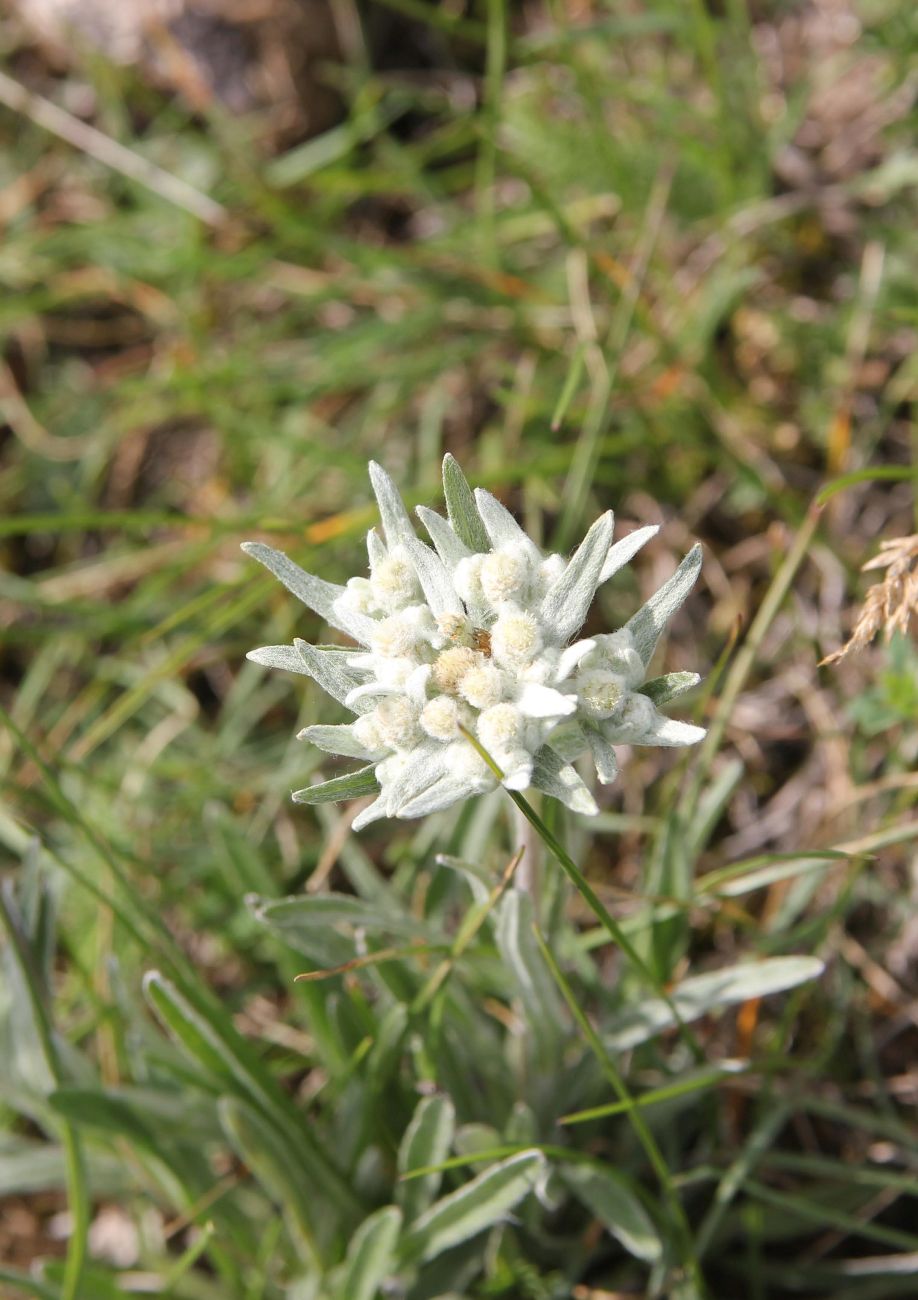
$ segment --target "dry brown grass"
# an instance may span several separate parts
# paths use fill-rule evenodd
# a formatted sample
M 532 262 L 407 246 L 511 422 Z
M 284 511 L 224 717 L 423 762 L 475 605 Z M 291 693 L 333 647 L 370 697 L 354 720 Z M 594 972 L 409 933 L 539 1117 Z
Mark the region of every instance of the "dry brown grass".
M 836 663 L 853 651 L 860 650 L 869 644 L 881 630 L 889 637 L 897 631 L 907 635 L 912 620 L 918 613 L 918 533 L 881 542 L 879 553 L 862 566 L 863 571 L 886 569 L 885 577 L 869 589 L 851 635 L 844 645 L 821 661 L 821 666 Z

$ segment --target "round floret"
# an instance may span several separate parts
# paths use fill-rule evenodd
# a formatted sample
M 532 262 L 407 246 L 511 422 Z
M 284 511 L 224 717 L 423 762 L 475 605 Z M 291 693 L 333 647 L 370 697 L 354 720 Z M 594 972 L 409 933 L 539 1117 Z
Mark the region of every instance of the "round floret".
M 602 719 L 609 718 L 619 705 L 627 691 L 626 682 L 621 676 L 601 669 L 594 669 L 579 673 L 574 683 L 581 711 L 591 718 Z
M 539 626 L 534 616 L 526 611 L 515 611 L 502 614 L 495 624 L 491 636 L 491 645 L 493 658 L 500 663 L 505 663 L 513 667 L 521 667 L 531 662 L 542 648 L 543 640 Z
M 394 658 L 410 656 L 417 642 L 417 631 L 401 614 L 395 614 L 380 621 L 373 630 L 371 648 L 374 653 L 384 658 Z
M 500 703 L 483 712 L 479 717 L 477 726 L 478 736 L 483 746 L 496 757 L 512 748 L 517 748 L 526 723 L 519 710 L 509 703 Z
M 643 662 L 635 646 L 632 634 L 625 628 L 613 634 L 603 634 L 595 637 L 595 647 L 582 662 L 581 667 L 585 669 L 603 669 L 621 677 L 629 688 L 639 685 L 644 680 L 645 670 Z
M 564 571 L 566 567 L 566 561 L 561 555 L 553 553 L 547 556 L 539 566 L 539 581 L 544 591 L 554 584 Z
M 396 552 L 385 557 L 373 568 L 371 583 L 373 594 L 380 609 L 395 611 L 416 600 L 420 593 L 420 588 L 414 568 L 406 557 Z
M 492 663 L 485 661 L 467 671 L 460 680 L 458 688 L 459 694 L 472 706 L 479 709 L 487 709 L 499 703 L 503 696 L 505 688 L 504 674 Z
M 344 609 L 354 612 L 366 614 L 371 613 L 375 607 L 372 585 L 369 580 L 363 577 L 353 577 L 348 580 L 345 589 L 337 599 L 335 605 L 340 604 Z
M 603 730 L 606 738 L 617 743 L 638 743 L 646 736 L 657 716 L 656 709 L 649 698 L 638 693 L 628 693 Z
M 432 675 L 434 683 L 442 691 L 454 695 L 458 690 L 460 682 L 468 672 L 482 661 L 484 657 L 469 647 L 456 646 L 443 651 L 433 663 Z
M 384 743 L 396 749 L 408 749 L 417 744 L 420 738 L 417 711 L 406 698 L 398 696 L 382 698 L 376 710 L 376 720 Z
M 481 571 L 485 556 L 477 554 L 460 559 L 453 572 L 453 585 L 456 593 L 466 606 L 477 606 L 483 603 L 484 595 L 481 582 Z
M 458 736 L 459 712 L 456 701 L 449 696 L 441 695 L 429 701 L 424 707 L 420 715 L 420 726 L 427 735 L 434 739 L 446 742 L 454 739 Z
M 517 597 L 528 584 L 530 573 L 528 558 L 522 545 L 511 545 L 494 551 L 484 557 L 480 570 L 480 584 L 486 598 L 493 605 L 497 605 Z

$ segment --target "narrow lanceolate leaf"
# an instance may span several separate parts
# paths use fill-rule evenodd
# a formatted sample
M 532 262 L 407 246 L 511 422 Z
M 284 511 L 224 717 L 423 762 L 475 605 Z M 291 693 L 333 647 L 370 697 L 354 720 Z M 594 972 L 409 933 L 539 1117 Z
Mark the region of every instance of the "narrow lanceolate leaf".
M 563 762 L 560 757 L 547 745 L 538 751 L 533 770 L 532 785 L 555 798 L 576 812 L 592 815 L 598 811 L 596 803 L 588 789 L 572 766 Z
M 440 811 L 450 806 L 468 793 L 468 782 L 448 775 L 443 775 L 414 797 L 401 803 L 396 815 L 401 818 L 416 818 Z
M 539 613 L 540 619 L 554 629 L 558 640 L 562 642 L 570 639 L 582 625 L 594 596 L 611 541 L 614 525 L 613 514 L 609 511 L 593 524 L 561 575 L 551 586 L 543 599 Z
M 379 536 L 375 529 L 370 529 L 367 535 L 367 545 L 368 559 L 372 570 L 388 557 L 388 548 Z
M 312 677 L 325 692 L 341 703 L 345 703 L 348 695 L 366 681 L 366 673 L 347 664 L 346 654 L 340 651 L 317 648 L 297 637 L 293 648 L 304 666 L 302 670 Z
M 602 784 L 610 784 L 615 780 L 618 772 L 618 763 L 614 748 L 600 733 L 592 728 L 587 728 L 586 733 L 589 746 L 597 771 L 599 779 Z
M 316 1233 L 315 1212 L 321 1208 L 313 1194 L 313 1187 L 309 1173 L 299 1162 L 289 1143 L 256 1109 L 235 1096 L 225 1096 L 220 1099 L 218 1111 L 222 1127 L 231 1146 L 270 1198 L 284 1211 L 298 1241 L 300 1252 L 314 1266 L 318 1262 L 312 1246 Z
M 377 500 L 385 534 L 387 546 L 391 549 L 397 542 L 405 542 L 415 537 L 410 520 L 397 488 L 389 475 L 378 463 L 370 461 L 369 472 L 373 490 Z
M 377 793 L 380 787 L 375 775 L 375 769 L 372 764 L 356 771 L 293 792 L 291 797 L 294 802 L 306 804 L 314 804 L 359 798 L 372 793 Z
M 309 676 L 313 675 L 294 645 L 270 645 L 251 650 L 246 655 L 247 659 L 262 666 L 289 671 Z
M 691 672 L 676 672 L 663 675 L 648 681 L 638 688 L 639 692 L 648 696 L 657 707 L 681 695 L 695 687 L 701 679 L 699 674 Z
M 639 528 L 610 546 L 600 573 L 599 586 L 617 573 L 659 530 L 658 524 Z
M 814 957 L 793 956 L 771 958 L 756 962 L 739 964 L 722 970 L 688 978 L 671 991 L 670 1001 L 649 1000 L 618 1018 L 604 1036 L 604 1042 L 610 1050 L 623 1051 L 644 1043 L 675 1024 L 674 1007 L 683 1023 L 688 1023 L 710 1012 L 755 998 L 781 992 L 818 977 L 825 965 Z
M 633 743 L 665 747 L 682 747 L 695 744 L 703 739 L 706 733 L 704 728 L 678 720 L 669 718 L 658 714 L 648 728 L 645 734 L 634 739 Z
M 490 542 L 472 491 L 458 463 L 452 455 L 448 454 L 444 457 L 442 469 L 444 494 L 450 522 L 456 535 L 472 553 L 482 553 L 490 550 Z
M 257 542 L 242 543 L 242 550 L 260 563 L 279 579 L 290 592 L 309 608 L 325 619 L 333 626 L 339 626 L 335 619 L 333 604 L 344 592 L 345 588 L 331 583 L 307 573 L 281 552 L 270 546 Z
M 445 1160 L 451 1147 L 455 1130 L 455 1110 L 450 1098 L 440 1095 L 421 1098 L 403 1137 L 398 1153 L 398 1171 L 402 1176 L 416 1169 L 438 1165 Z M 441 1172 L 432 1172 L 397 1183 L 396 1198 L 403 1209 L 407 1221 L 411 1222 L 427 1209 L 439 1189 L 442 1177 Z
M 387 789 L 387 801 L 388 815 L 397 816 L 403 806 L 415 799 L 449 771 L 443 745 L 434 742 L 420 744 L 409 756 L 404 768 Z
M 543 1049 L 557 1048 L 559 1031 L 567 1023 L 555 984 L 541 955 L 533 932 L 534 918 L 532 898 L 513 888 L 505 894 L 498 909 L 496 932 L 497 944 L 505 965 L 513 977 L 533 1032 Z
M 380 820 L 388 815 L 386 800 L 381 796 L 359 812 L 352 822 L 352 830 L 358 831 L 375 821 Z
M 453 1193 L 441 1199 L 428 1209 L 402 1237 L 400 1255 L 404 1262 L 426 1261 L 502 1221 L 509 1212 L 531 1191 L 544 1166 L 544 1158 L 539 1151 L 526 1151 L 518 1154 L 496 1164 Z
M 560 718 L 574 713 L 576 708 L 576 696 L 564 694 L 552 688 L 536 683 L 523 683 L 515 702 L 518 709 L 526 716 L 532 718 Z
M 445 614 L 463 614 L 463 606 L 454 589 L 450 573 L 443 561 L 436 553 L 416 539 L 413 538 L 405 544 L 423 590 L 428 606 L 435 617 Z
M 645 666 L 649 664 L 663 628 L 671 616 L 679 609 L 691 590 L 697 578 L 702 562 L 702 548 L 696 544 L 684 559 L 673 576 L 654 594 L 626 625 L 626 629 L 632 633 L 636 647 Z
M 577 1163 L 563 1165 L 561 1172 L 563 1180 L 574 1194 L 618 1241 L 635 1257 L 653 1264 L 662 1258 L 663 1248 L 660 1237 L 629 1180 L 615 1170 Z
M 416 512 L 429 535 L 437 552 L 451 573 L 462 558 L 466 558 L 473 553 L 457 535 L 450 524 L 434 511 L 426 507 L 418 506 Z
M 380 909 L 379 905 L 353 896 L 330 892 L 325 894 L 305 895 L 269 900 L 250 897 L 247 901 L 257 919 L 278 931 L 290 933 L 312 930 L 326 930 L 331 927 L 344 925 L 375 933 L 382 932 L 410 937 L 431 937 L 426 927 L 405 913 Z
M 372 1214 L 358 1227 L 349 1244 L 341 1283 L 336 1289 L 336 1300 L 375 1300 L 387 1278 L 394 1268 L 396 1247 L 402 1223 L 402 1212 L 397 1206 L 386 1206 Z
M 352 724 L 342 725 L 314 725 L 306 727 L 299 732 L 297 738 L 308 742 L 328 753 L 367 760 L 373 757 L 373 752 L 369 751 L 354 737 Z
M 317 1142 L 303 1116 L 229 1019 L 194 1004 L 158 971 L 148 971 L 143 980 L 144 995 L 159 1020 L 195 1062 L 214 1078 L 223 1089 L 250 1103 L 282 1134 L 293 1158 L 298 1161 L 312 1184 L 321 1185 L 343 1214 L 350 1216 L 357 1205 L 357 1199 L 347 1182 Z
M 506 508 L 491 494 L 478 487 L 474 494 L 479 513 L 491 543 L 495 548 L 508 544 L 517 544 L 523 546 L 535 560 L 541 560 L 541 555 L 536 546 Z

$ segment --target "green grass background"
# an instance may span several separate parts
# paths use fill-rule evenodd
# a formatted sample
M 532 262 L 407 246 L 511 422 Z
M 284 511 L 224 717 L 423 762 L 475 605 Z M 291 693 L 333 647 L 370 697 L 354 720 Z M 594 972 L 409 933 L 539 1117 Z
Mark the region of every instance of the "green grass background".
M 211 224 L 43 129 L 32 106 L 0 114 L 0 405 L 1 866 L 4 888 L 0 1044 L 0 1294 L 92 1300 L 150 1292 L 179 1300 L 666 1296 L 878 1300 L 914 1294 L 918 1274 L 914 878 L 917 659 L 907 639 L 824 670 L 816 665 L 850 630 L 862 565 L 881 539 L 914 532 L 915 124 L 907 109 L 918 34 L 910 7 L 681 2 L 424 5 L 389 4 L 422 28 L 429 67 L 407 71 L 360 39 L 326 76 L 341 97 L 341 121 L 317 138 L 268 148 L 262 122 L 184 101 L 87 53 L 53 76 L 12 19 L 2 37 L 8 74 L 61 105 L 82 105 L 99 131 L 223 205 Z M 508 503 L 542 543 L 568 551 L 603 508 L 662 532 L 597 602 L 590 629 L 618 627 L 699 537 L 706 545 L 705 574 L 660 653 L 661 668 L 709 674 L 684 711 L 711 728 L 709 743 L 685 757 L 635 751 L 594 822 L 545 815 L 643 960 L 629 963 L 547 858 L 538 918 L 512 889 L 495 896 L 519 831 L 499 795 L 424 820 L 349 834 L 347 807 L 292 808 L 288 792 L 333 767 L 292 739 L 303 722 L 337 719 L 318 689 L 244 662 L 248 647 L 322 635 L 319 625 L 238 551 L 239 541 L 262 537 L 330 580 L 363 571 L 361 536 L 375 520 L 365 463 L 379 458 L 413 502 L 437 504 L 443 451 Z M 346 975 L 295 985 L 292 976 L 395 949 Z M 857 41 L 826 42 L 813 15 L 860 23 Z M 881 466 L 887 478 L 862 477 L 813 510 L 826 483 Z M 661 991 L 674 990 L 687 1027 L 668 1026 Z M 822 977 L 793 986 L 811 955 L 827 963 Z M 428 1208 L 476 1179 L 466 1200 Z

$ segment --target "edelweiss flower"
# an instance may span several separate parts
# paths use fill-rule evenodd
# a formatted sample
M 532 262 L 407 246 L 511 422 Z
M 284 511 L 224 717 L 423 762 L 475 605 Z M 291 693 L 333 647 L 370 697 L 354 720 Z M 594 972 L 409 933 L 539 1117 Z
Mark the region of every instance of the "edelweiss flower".
M 574 642 L 598 586 L 623 567 L 658 529 L 644 526 L 614 544 L 611 511 L 595 522 L 570 560 L 542 553 L 491 493 L 470 488 L 453 457 L 443 460 L 448 520 L 422 506 L 417 511 L 434 547 L 419 542 L 396 488 L 384 470 L 372 462 L 369 469 L 385 532 L 385 541 L 372 529 L 367 538 L 370 578 L 354 577 L 343 588 L 308 574 L 281 553 L 262 543 L 245 543 L 243 549 L 267 567 L 297 598 L 362 647 L 268 646 L 248 653 L 254 662 L 310 675 L 331 695 L 358 716 L 350 725 L 306 727 L 299 736 L 331 753 L 364 759 L 363 769 L 294 793 L 297 802 L 317 802 L 378 792 L 378 797 L 354 819 L 356 830 L 383 816 L 418 817 L 497 786 L 497 777 L 461 732 L 471 732 L 498 764 L 508 789 L 536 787 L 580 813 L 596 813 L 597 805 L 572 763 L 590 753 L 601 783 L 612 782 L 617 772 L 615 744 L 677 746 L 692 744 L 705 735 L 701 728 L 663 716 L 656 707 L 697 684 L 698 674 L 676 673 L 645 682 L 646 671 L 664 623 L 687 597 L 701 566 L 701 547 L 695 546 L 673 575 L 621 630 Z

